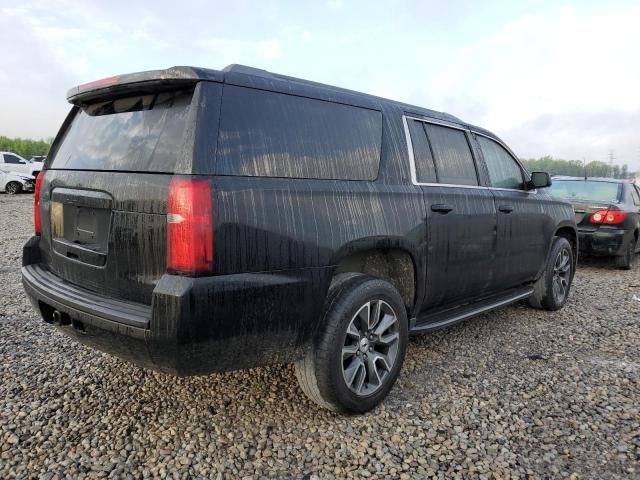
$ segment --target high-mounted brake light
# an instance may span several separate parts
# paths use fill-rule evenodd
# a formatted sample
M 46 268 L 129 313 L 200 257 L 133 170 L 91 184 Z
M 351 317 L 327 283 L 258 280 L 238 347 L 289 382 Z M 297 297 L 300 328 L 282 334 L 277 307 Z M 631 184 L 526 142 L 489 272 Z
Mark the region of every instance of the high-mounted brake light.
M 42 230 L 41 225 L 40 202 L 40 198 L 42 183 L 44 179 L 46 171 L 45 173 L 44 171 L 37 174 L 34 192 L 34 209 L 33 213 L 35 234 L 40 235 Z
M 113 77 L 108 77 L 84 84 L 78 86 L 79 90 L 84 90 L 107 86 L 117 84 L 120 78 L 119 76 L 111 76 Z
M 617 224 L 621 223 L 625 220 L 626 216 L 625 212 L 618 210 L 601 210 L 593 213 L 590 218 L 590 223 L 605 224 Z
M 213 214 L 211 190 L 208 180 L 204 179 L 174 179 L 170 185 L 168 198 L 167 219 L 167 268 L 170 272 L 191 275 L 211 273 L 213 266 Z

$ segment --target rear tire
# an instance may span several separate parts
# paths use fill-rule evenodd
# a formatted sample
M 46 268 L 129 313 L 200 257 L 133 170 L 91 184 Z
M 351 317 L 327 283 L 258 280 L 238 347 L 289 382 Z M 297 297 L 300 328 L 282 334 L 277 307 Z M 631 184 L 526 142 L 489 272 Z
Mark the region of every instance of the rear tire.
M 6 193 L 11 195 L 20 193 L 22 190 L 22 186 L 20 183 L 16 182 L 9 182 L 9 183 L 5 185 L 5 191 Z
M 295 363 L 296 375 L 301 388 L 308 397 L 322 407 L 342 413 L 364 413 L 381 403 L 393 386 L 399 374 L 406 352 L 408 337 L 408 324 L 405 306 L 400 295 L 394 287 L 386 281 L 366 275 L 343 274 L 336 277 L 328 293 L 320 331 L 304 358 Z
M 637 241 L 636 237 L 630 241 L 625 253 L 621 256 L 615 257 L 615 265 L 619 268 L 623 270 L 630 270 L 634 264 L 635 258 L 635 248 Z
M 541 277 L 534 285 L 534 293 L 529 297 L 528 301 L 529 305 L 535 308 L 553 311 L 557 310 L 563 307 L 568 297 L 574 274 L 574 260 L 572 246 L 566 238 L 555 236 L 545 269 Z

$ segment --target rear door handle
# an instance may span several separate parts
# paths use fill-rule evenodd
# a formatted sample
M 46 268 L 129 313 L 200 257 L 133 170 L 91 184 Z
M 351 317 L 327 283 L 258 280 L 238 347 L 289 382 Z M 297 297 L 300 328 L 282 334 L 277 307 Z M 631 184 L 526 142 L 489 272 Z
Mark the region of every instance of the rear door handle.
M 442 214 L 446 214 L 453 210 L 453 206 L 446 204 L 435 204 L 431 205 L 431 210 L 434 212 L 438 212 Z
M 511 205 L 501 205 L 498 207 L 499 211 L 500 211 L 504 213 L 511 213 L 514 209 L 515 208 Z

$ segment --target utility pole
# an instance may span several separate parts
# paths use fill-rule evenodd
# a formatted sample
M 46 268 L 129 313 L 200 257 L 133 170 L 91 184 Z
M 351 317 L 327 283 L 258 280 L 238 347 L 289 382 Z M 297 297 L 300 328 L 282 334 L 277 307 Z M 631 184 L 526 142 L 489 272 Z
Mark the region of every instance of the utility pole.
M 613 164 L 615 157 L 615 150 L 611 149 L 609 152 L 609 177 L 613 177 Z

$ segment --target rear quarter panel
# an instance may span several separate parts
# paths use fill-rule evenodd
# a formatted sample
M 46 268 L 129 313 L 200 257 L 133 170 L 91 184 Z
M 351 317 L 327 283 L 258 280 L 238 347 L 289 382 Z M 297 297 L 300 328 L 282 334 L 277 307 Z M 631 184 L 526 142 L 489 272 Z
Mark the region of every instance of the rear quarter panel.
M 414 262 L 418 285 L 416 301 L 420 302 L 425 269 L 425 213 L 421 190 L 410 183 L 409 163 L 400 110 L 381 106 L 383 113 L 383 125 L 380 168 L 377 179 L 372 181 L 352 181 L 255 177 L 243 176 L 216 176 L 214 181 L 215 263 L 216 274 L 223 274 L 315 268 L 323 271 L 317 278 L 318 294 L 323 298 L 335 266 L 345 255 L 371 248 L 399 248 L 409 252 Z M 344 162 L 354 161 L 345 157 Z

